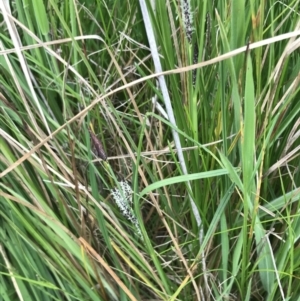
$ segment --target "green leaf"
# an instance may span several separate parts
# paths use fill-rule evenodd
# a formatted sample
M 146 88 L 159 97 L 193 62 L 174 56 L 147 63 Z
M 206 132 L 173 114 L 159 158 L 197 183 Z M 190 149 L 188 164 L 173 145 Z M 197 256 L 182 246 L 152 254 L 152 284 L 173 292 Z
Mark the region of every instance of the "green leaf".
M 32 0 L 32 3 L 34 11 L 36 22 L 40 30 L 43 35 L 48 35 L 50 31 L 49 29 L 49 25 L 48 16 L 46 12 L 46 9 L 44 4 L 44 0 Z

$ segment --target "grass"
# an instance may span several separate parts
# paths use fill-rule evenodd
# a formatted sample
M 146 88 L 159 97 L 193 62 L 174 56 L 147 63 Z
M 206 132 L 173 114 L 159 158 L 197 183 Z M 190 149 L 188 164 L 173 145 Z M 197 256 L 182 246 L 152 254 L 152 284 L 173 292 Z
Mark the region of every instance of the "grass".
M 299 0 L 286 2 L 236 1 L 148 1 L 146 7 L 144 1 L 15 1 L 0 3 L 0 224 L 0 300 L 244 300 L 298 300 L 300 295 L 299 276 L 299 197 L 300 193 L 299 152 L 300 105 L 299 100 L 299 37 L 300 31 Z

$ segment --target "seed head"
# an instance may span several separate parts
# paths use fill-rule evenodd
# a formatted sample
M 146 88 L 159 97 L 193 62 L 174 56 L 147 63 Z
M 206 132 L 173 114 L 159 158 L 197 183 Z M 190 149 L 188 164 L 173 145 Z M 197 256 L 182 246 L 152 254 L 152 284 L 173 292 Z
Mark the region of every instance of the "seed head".
M 89 133 L 91 138 L 92 144 L 94 151 L 95 155 L 105 161 L 107 160 L 107 156 L 103 148 L 102 144 L 95 134 L 90 130 L 89 129 Z

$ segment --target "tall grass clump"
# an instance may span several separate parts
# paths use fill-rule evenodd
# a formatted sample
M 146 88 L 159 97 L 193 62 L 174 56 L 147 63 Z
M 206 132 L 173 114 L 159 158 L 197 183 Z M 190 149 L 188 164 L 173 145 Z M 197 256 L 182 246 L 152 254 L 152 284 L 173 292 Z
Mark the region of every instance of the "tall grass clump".
M 0 1 L 0 256 L 0 300 L 244 300 L 298 300 L 300 294 L 299 275 L 299 209 L 300 181 L 299 164 L 300 144 L 299 59 L 300 33 L 299 0 L 281 1 L 200 1 L 196 0 L 160 1 L 123 1 L 119 0 L 55 1 Z

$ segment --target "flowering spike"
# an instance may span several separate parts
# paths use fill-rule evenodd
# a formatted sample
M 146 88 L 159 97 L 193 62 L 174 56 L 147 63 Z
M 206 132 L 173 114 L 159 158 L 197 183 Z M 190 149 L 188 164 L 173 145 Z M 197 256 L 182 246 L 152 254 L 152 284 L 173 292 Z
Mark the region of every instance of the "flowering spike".
M 107 160 L 107 156 L 103 148 L 102 144 L 95 134 L 90 130 L 89 129 L 89 133 L 92 141 L 92 145 L 94 149 L 95 155 L 100 158 L 104 160 L 105 161 Z
M 111 189 L 112 196 L 115 202 L 123 215 L 124 216 L 133 224 L 136 229 L 138 236 L 143 240 L 142 236 L 138 221 L 132 208 L 132 194 L 133 192 L 127 181 L 121 181 L 118 186 L 120 186 L 113 189 Z
M 182 14 L 183 22 L 185 27 L 186 35 L 187 39 L 190 44 L 192 43 L 192 34 L 194 29 L 192 23 L 193 25 L 193 16 L 191 11 L 191 7 L 190 0 L 181 0 Z

